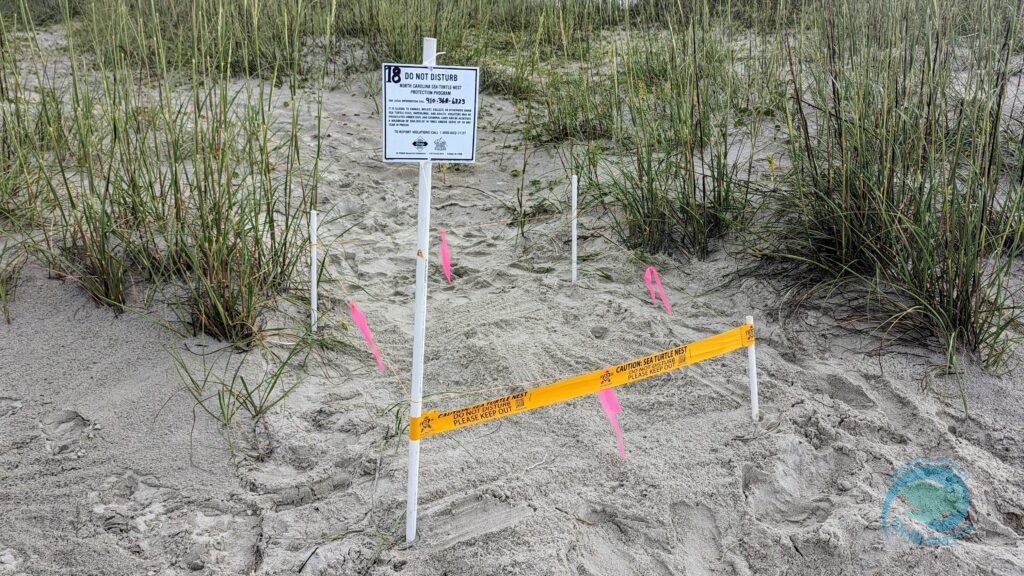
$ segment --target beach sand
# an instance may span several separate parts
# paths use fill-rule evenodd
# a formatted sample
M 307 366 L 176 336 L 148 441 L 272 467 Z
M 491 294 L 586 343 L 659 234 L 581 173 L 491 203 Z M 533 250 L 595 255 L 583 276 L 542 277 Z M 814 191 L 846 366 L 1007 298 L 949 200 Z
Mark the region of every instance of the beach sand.
M 1024 574 L 1024 371 L 1017 351 L 1002 375 L 991 374 L 965 357 L 962 368 L 971 418 L 965 421 L 956 380 L 937 369 L 944 355 L 917 342 L 883 346 L 883 336 L 848 329 L 820 302 L 795 308 L 785 287 L 770 277 L 735 275 L 755 262 L 724 246 L 703 261 L 659 255 L 653 259 L 674 309 L 671 315 L 648 299 L 643 263 L 619 246 L 608 216 L 592 209 L 580 217 L 580 282 L 569 283 L 568 170 L 552 150 L 529 151 L 524 167 L 516 107 L 498 98 L 482 97 L 478 163 L 434 172 L 431 228 L 446 228 L 454 266 L 453 283 L 446 284 L 437 258 L 437 233 L 431 235 L 424 402 L 427 409 L 455 408 L 683 344 L 756 319 L 762 420 L 751 422 L 745 351 L 739 351 L 618 389 L 627 460 L 620 460 L 613 431 L 595 395 L 429 438 L 422 441 L 418 539 L 404 544 L 408 392 L 411 370 L 417 167 L 380 162 L 380 118 L 359 77 L 325 94 L 321 192 L 321 253 L 326 255 L 320 326 L 348 344 L 290 367 L 283 380 L 297 389 L 258 425 L 241 418 L 225 428 L 196 407 L 182 387 L 169 351 L 178 352 L 193 369 L 234 354 L 211 340 L 177 335 L 173 305 L 157 302 L 147 314 L 115 314 L 94 304 L 75 284 L 53 279 L 37 264 L 26 265 L 10 324 L 0 331 L 0 575 L 359 574 L 382 575 L 699 575 Z M 882 534 L 881 516 L 891 473 L 908 460 L 944 456 L 967 472 L 972 533 L 951 547 L 924 546 Z M 347 326 L 350 297 L 363 309 L 389 369 L 381 373 L 355 330 Z M 528 206 L 548 205 L 527 223 L 524 238 L 509 223 L 521 182 L 529 189 Z M 283 302 L 270 324 L 296 326 L 307 313 L 299 302 Z M 316 145 L 315 123 L 305 117 L 303 147 Z M 246 370 L 258 375 L 264 364 L 259 350 L 250 353 Z

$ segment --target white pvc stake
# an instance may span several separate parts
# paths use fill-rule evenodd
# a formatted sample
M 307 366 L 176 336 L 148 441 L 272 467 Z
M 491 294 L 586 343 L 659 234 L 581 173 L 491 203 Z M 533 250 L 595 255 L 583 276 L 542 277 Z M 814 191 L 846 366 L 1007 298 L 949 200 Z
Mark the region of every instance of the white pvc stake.
M 311 329 L 312 333 L 316 333 L 317 329 L 318 311 L 318 289 L 317 285 L 318 279 L 318 214 L 316 210 L 310 210 L 309 234 L 310 240 L 310 296 L 311 308 L 310 313 Z
M 759 411 L 758 385 L 757 378 L 756 359 L 755 344 L 751 343 L 748 347 L 748 373 L 750 385 L 752 415 L 753 421 L 757 423 Z M 754 325 L 753 316 L 746 316 L 746 322 L 752 326 Z
M 432 161 L 420 162 L 419 175 L 415 306 L 413 344 L 412 384 L 410 412 L 410 418 L 420 417 L 422 409 L 422 398 L 426 317 L 427 281 L 432 168 Z M 420 440 L 409 440 L 407 509 L 406 520 L 406 541 L 411 542 L 415 539 L 417 516 L 419 454 Z M 423 38 L 423 65 L 430 66 L 435 65 L 436 51 L 436 38 Z
M 574 174 L 571 178 L 571 209 L 572 213 L 571 228 L 571 281 L 574 285 L 577 280 L 577 222 L 578 218 L 577 209 L 578 183 L 578 176 Z

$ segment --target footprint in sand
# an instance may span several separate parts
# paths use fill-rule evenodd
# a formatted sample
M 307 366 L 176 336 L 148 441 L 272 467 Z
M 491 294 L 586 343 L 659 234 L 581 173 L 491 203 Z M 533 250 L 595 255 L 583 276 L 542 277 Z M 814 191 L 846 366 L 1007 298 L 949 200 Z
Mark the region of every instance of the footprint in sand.
M 665 561 L 673 561 L 657 551 L 669 549 L 679 538 L 664 532 L 661 521 L 612 503 L 584 502 L 571 516 L 576 520 L 579 533 L 575 540 L 580 546 L 578 554 L 570 554 L 567 559 L 570 565 L 576 565 L 576 573 L 581 575 L 596 576 L 607 574 L 639 574 L 655 576 L 666 576 L 680 573 L 677 567 L 670 567 Z
M 721 533 L 712 509 L 702 505 L 685 502 L 677 502 L 671 506 L 672 515 L 677 537 L 682 547 L 686 576 L 709 575 L 716 573 L 718 569 L 718 560 L 721 554 L 717 543 L 721 541 Z
M 48 416 L 40 425 L 46 440 L 47 450 L 54 455 L 65 453 L 74 452 L 79 444 L 83 432 L 90 426 L 90 422 L 74 411 L 64 410 Z
M 829 395 L 834 399 L 839 400 L 856 409 L 864 410 L 868 410 L 876 408 L 877 404 L 868 394 L 862 385 L 856 383 L 846 376 L 835 374 L 829 374 L 826 379 Z
M 830 467 L 831 456 L 820 455 L 802 439 L 788 436 L 780 441 L 780 455 L 758 464 L 746 463 L 741 466 L 741 485 L 748 506 L 754 517 L 763 522 L 768 521 L 778 524 L 787 523 L 803 526 L 820 524 L 831 516 L 834 507 L 830 492 L 830 476 L 826 472 Z
M 433 522 L 425 522 L 424 542 L 431 542 L 435 551 L 444 550 L 462 542 L 478 538 L 489 533 L 500 531 L 514 525 L 532 513 L 533 509 L 525 503 L 514 503 L 481 496 L 465 496 L 425 507 L 423 518 L 438 518 Z
M 92 514 L 92 536 L 104 535 L 113 540 L 126 553 L 153 563 L 180 567 L 173 574 L 249 574 L 254 562 L 253 552 L 258 535 L 260 518 L 251 514 L 242 506 L 231 501 L 196 499 L 183 494 L 173 487 L 164 485 L 155 477 L 128 470 L 118 475 L 108 477 L 98 489 L 89 493 L 86 507 Z
M 23 402 L 12 398 L 0 397 L 0 418 L 11 416 L 18 412 L 23 406 Z

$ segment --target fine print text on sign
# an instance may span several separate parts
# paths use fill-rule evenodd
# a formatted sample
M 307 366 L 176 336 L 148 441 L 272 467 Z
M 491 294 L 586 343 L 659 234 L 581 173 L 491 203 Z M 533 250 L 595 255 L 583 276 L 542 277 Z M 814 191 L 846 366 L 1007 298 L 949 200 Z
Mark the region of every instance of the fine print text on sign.
M 384 64 L 382 68 L 384 109 L 382 114 L 384 158 L 385 162 L 416 162 L 425 161 L 470 163 L 475 161 L 476 131 L 479 69 L 475 67 L 446 67 L 397 64 Z

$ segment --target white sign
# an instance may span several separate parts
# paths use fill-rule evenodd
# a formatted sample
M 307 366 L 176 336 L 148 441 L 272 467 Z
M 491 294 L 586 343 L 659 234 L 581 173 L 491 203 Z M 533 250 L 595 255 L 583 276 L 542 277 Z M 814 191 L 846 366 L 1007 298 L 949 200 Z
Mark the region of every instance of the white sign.
M 396 64 L 384 64 L 382 68 L 383 78 L 383 136 L 384 162 L 416 162 L 425 161 L 455 163 L 470 163 L 475 161 L 476 131 L 479 67 L 449 67 Z

